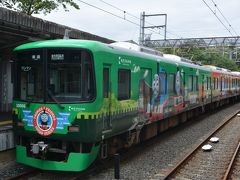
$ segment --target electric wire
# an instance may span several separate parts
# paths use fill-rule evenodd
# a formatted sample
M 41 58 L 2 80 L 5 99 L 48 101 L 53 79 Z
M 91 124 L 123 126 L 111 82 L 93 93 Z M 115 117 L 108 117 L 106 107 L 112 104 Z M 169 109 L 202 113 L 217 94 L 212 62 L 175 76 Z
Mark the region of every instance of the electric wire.
M 124 13 L 125 14 L 126 14 L 138 20 L 140 20 L 140 18 L 128 12 L 113 5 L 103 0 L 98 0 L 105 4 L 114 8 L 115 9 L 116 9 Z M 174 33 L 169 31 L 170 30 L 165 31 L 169 34 L 170 34 L 177 37 L 181 38 L 183 38 L 178 35 Z M 155 25 L 147 21 L 145 21 L 146 23 L 150 25 L 155 26 Z M 155 34 L 160 34 L 162 36 L 164 35 L 162 35 L 159 33 L 153 30 L 151 31 L 157 33 Z
M 82 0 L 77 0 L 80 2 L 84 4 L 99 10 L 111 15 L 117 18 L 124 20 L 137 26 L 140 27 L 140 24 L 134 22 L 125 18 L 126 17 L 122 17 L 111 12 L 104 9 L 91 4 L 86 2 Z M 114 7 L 114 8 L 119 10 L 122 11 L 123 11 L 123 10 L 106 2 L 102 0 L 99 0 L 110 6 Z M 155 31 L 151 29 L 148 30 L 164 37 L 164 35 L 160 34 L 161 33 Z M 141 19 L 137 17 L 125 11 L 124 11 L 127 15 L 128 14 L 137 19 Z M 169 31 L 165 31 L 169 34 L 171 34 L 178 37 L 181 37 L 173 33 L 168 30 Z M 154 24 L 148 23 L 152 25 Z
M 108 5 L 124 13 L 125 14 L 127 14 L 132 17 L 139 20 L 139 17 L 136 16 L 130 13 L 115 6 L 105 1 L 101 0 L 98 1 L 102 1 L 101 2 Z
M 204 3 L 210 10 L 218 20 L 225 28 L 231 35 L 232 37 L 233 35 L 231 32 L 222 21 L 216 14 L 212 9 L 206 2 L 205 0 L 202 0 Z
M 97 9 L 104 12 L 109 14 L 118 18 L 129 22 L 139 27 L 140 27 L 140 24 L 138 24 L 125 18 L 120 16 L 108 11 L 96 6 L 81 0 L 77 0 L 80 2 L 87 5 Z M 154 32 L 159 34 L 159 33 L 155 31 L 150 29 L 150 31 Z
M 81 0 L 77 0 L 80 2 L 87 5 L 97 9 L 104 12 L 116 17 L 122 19 L 131 23 L 135 25 L 140 27 L 140 25 L 134 22 L 124 18 L 120 16 L 108 11 L 96 6 Z
M 224 15 L 220 9 L 219 9 L 217 4 L 216 4 L 214 0 L 211 0 L 214 5 L 220 13 L 226 22 L 227 22 L 229 26 L 238 37 L 238 34 L 232 26 L 228 20 Z
M 101 0 L 98 1 L 104 2 L 103 3 L 108 5 L 114 8 L 115 9 L 116 9 L 124 13 L 124 15 L 127 14 L 132 17 L 138 20 L 140 20 L 140 18 L 132 14 L 127 12 L 127 11 L 121 9 L 105 1 Z M 161 34 L 151 29 L 150 31 L 154 32 L 154 33 L 158 34 L 162 35 Z M 151 25 L 156 26 L 146 21 L 145 22 Z

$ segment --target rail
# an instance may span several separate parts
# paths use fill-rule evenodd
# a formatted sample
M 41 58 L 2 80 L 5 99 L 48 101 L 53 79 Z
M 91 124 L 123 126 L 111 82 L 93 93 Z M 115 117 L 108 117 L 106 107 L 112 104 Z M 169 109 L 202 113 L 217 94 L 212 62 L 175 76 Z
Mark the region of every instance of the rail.
M 218 126 L 211 132 L 207 135 L 205 139 L 194 147 L 192 151 L 185 156 L 176 166 L 167 173 L 164 179 L 164 180 L 168 180 L 171 179 L 172 176 L 187 162 L 200 148 L 201 147 L 208 141 L 209 141 L 210 137 L 211 137 L 216 133 L 219 131 L 235 117 L 240 111 L 239 110 L 237 111 L 226 118 L 223 123 Z
M 240 148 L 240 141 L 238 145 L 237 147 L 238 148 L 236 148 L 231 160 L 227 170 L 224 176 L 223 180 L 227 180 L 230 176 L 230 174 L 234 165 L 234 163 L 235 161 Z

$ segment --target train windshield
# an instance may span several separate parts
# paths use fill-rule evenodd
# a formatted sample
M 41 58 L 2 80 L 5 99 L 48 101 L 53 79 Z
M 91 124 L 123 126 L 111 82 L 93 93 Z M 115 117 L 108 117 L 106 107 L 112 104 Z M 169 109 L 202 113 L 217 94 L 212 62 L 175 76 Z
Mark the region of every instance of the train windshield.
M 84 51 L 72 50 L 48 50 L 48 70 L 49 74 L 48 91 L 48 101 L 55 101 L 55 99 L 60 102 L 88 101 L 92 100 L 94 97 L 94 88 L 93 69 L 93 65 L 92 60 L 90 54 Z
M 88 52 L 81 50 L 59 49 L 49 49 L 45 50 L 37 50 L 25 51 L 17 53 L 16 60 L 16 74 L 15 78 L 16 80 L 14 90 L 14 97 L 21 100 L 28 101 L 38 102 L 57 103 L 68 103 L 86 101 L 90 101 L 94 99 L 95 95 L 95 86 L 93 72 L 93 63 L 92 56 Z
M 16 80 L 14 84 L 14 96 L 19 99 L 29 101 L 43 102 L 44 93 L 43 84 L 43 55 L 42 51 L 34 50 L 36 51 L 27 51 L 20 53 L 17 54 L 16 68 L 15 73 L 16 71 Z

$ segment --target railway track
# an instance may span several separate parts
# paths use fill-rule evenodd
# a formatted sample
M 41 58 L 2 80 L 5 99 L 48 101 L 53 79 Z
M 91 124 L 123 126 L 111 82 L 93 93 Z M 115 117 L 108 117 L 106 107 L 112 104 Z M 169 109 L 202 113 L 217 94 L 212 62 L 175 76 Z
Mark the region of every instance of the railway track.
M 224 176 L 223 180 L 234 179 L 232 180 L 236 179 L 240 179 L 240 155 L 239 151 L 240 147 L 240 140 L 238 144 L 238 145 L 232 157 L 231 162 L 230 162 L 227 170 Z
M 240 167 L 239 162 L 239 153 L 235 151 L 237 144 L 239 149 L 240 129 L 240 117 L 236 115 L 240 112 L 238 110 L 235 114 L 225 119 L 224 122 L 207 135 L 205 139 L 195 147 L 194 147 L 192 151 L 184 157 L 182 161 L 178 163 L 175 167 L 168 172 L 164 179 L 185 179 L 183 178 L 190 179 L 223 179 L 226 175 L 226 179 L 231 176 L 227 175 L 234 171 L 229 167 L 237 163 L 233 163 L 235 158 L 231 158 L 235 153 L 238 160 L 238 168 Z M 217 143 L 211 144 L 214 149 L 208 152 L 204 152 L 201 148 L 204 144 L 210 144 L 209 139 L 214 136 L 219 137 L 220 141 Z M 239 168 L 238 170 L 238 176 L 239 174 Z
M 209 134 L 210 130 L 205 133 L 203 129 L 199 127 L 201 121 L 198 120 L 184 125 L 164 133 L 158 138 L 154 138 L 146 144 L 146 141 L 143 145 L 139 145 L 128 150 L 129 152 L 124 155 L 126 153 L 121 153 L 121 173 L 120 177 L 123 178 L 130 179 L 134 178 L 139 179 L 163 179 L 170 168 L 178 162 L 183 156 L 179 156 L 183 151 L 183 155 L 190 151 L 186 150 L 189 148 L 191 144 L 195 144 L 197 140 L 193 141 L 187 140 L 188 144 L 180 145 L 186 141 L 181 141 L 179 135 L 180 132 L 185 132 L 189 130 L 186 136 L 183 136 L 185 140 L 189 137 L 193 138 L 192 137 L 200 132 L 203 134 Z M 83 173 L 72 173 L 52 171 L 45 171 L 29 173 L 24 174 L 19 177 L 13 177 L 9 179 L 32 179 L 30 180 L 39 179 L 80 179 L 114 179 L 113 168 L 113 161 L 108 162 L 101 162 L 97 164 Z M 164 157 L 170 158 L 168 157 L 171 156 L 171 149 L 173 150 L 175 155 L 177 153 L 180 158 L 174 159 L 170 161 L 166 160 L 166 166 L 165 164 L 161 170 L 162 171 L 155 171 L 160 174 L 151 176 L 149 166 L 154 167 L 154 162 L 165 163 Z M 211 122 L 211 119 L 219 119 L 218 123 L 219 125 L 219 121 L 224 122 L 227 118 L 221 118 L 232 113 L 232 118 L 238 109 L 239 111 L 239 105 L 236 105 L 236 108 L 230 107 L 231 111 L 227 110 L 225 113 L 223 109 L 219 115 L 213 115 L 215 116 L 207 115 L 211 118 L 205 122 Z M 239 171 L 235 173 L 231 173 L 230 177 L 237 177 L 236 174 L 240 174 L 239 172 L 240 166 L 236 166 L 234 162 L 234 168 L 230 172 Z M 195 124 L 194 122 L 197 122 L 197 129 L 191 130 L 191 126 Z M 173 141 L 170 137 L 174 137 L 177 136 L 177 141 Z M 156 169 L 158 170 L 162 167 L 159 168 L 159 163 L 156 163 Z M 212 126 L 208 123 L 202 127 L 210 127 Z M 144 175 L 145 170 L 150 175 Z M 157 147 L 159 143 L 164 145 Z M 160 150 L 162 149 L 163 151 L 158 152 L 156 149 Z M 222 143 L 222 138 L 220 137 L 220 143 Z M 171 144 L 169 149 L 167 143 Z M 142 168 L 138 167 L 138 162 L 139 163 Z M 202 135 L 199 139 L 204 139 Z M 207 179 L 215 179 L 213 178 L 204 178 Z M 147 156 L 146 160 L 143 156 Z M 186 151 L 185 150 L 180 147 L 184 147 Z M 165 151 L 167 154 L 163 155 Z M 26 170 L 23 168 L 22 172 Z M 1 176 L 4 177 L 10 177 L 8 176 Z M 152 155 L 156 153 L 156 156 Z M 196 179 L 195 177 L 190 179 Z M 216 145 L 218 146 L 220 144 L 215 144 Z M 5 175 L 4 171 L 2 174 Z M 216 150 L 214 148 L 213 152 Z M 177 146 L 172 145 L 176 144 Z M 184 126 L 184 130 L 182 130 Z M 149 160 L 149 162 L 145 161 Z M 12 172 L 13 170 L 9 170 Z M 193 134 L 189 133 L 192 132 Z
M 8 178 L 8 180 L 16 180 L 23 179 L 27 179 L 28 177 L 35 176 L 41 172 L 40 170 L 36 169 L 33 169 L 26 171 L 16 175 L 12 177 Z

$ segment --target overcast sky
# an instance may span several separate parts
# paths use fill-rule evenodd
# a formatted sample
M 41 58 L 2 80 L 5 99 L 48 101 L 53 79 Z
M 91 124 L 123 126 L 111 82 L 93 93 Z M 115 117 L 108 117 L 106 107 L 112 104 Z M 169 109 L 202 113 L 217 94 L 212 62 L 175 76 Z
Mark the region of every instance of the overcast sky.
M 125 17 L 123 12 L 104 3 L 105 2 L 126 11 L 126 19 L 138 24 L 140 23 L 140 20 L 127 14 L 128 13 L 137 17 L 140 18 L 140 13 L 144 11 L 147 14 L 153 14 L 166 13 L 168 18 L 167 21 L 167 39 L 176 38 L 205 37 L 218 36 L 232 36 L 217 19 L 214 15 L 204 3 L 203 0 L 103 0 L 104 2 L 100 0 L 83 0 L 83 1 L 110 12 L 121 17 Z M 83 3 L 77 0 L 74 0 L 80 5 L 80 10 L 76 10 L 71 8 L 69 12 L 64 12 L 63 10 L 59 10 L 45 16 L 43 15 L 34 15 L 36 16 L 51 21 L 74 28 L 114 40 L 119 41 L 131 40 L 138 41 L 139 35 L 139 26 L 128 22 L 122 19 L 113 16 Z M 239 35 L 240 29 L 240 0 L 205 0 L 229 30 L 231 30 L 232 35 Z M 163 17 L 146 17 L 146 26 L 155 25 L 163 25 L 164 21 Z M 163 39 L 164 30 L 154 29 L 151 32 L 146 30 L 146 34 L 151 34 L 151 39 Z M 234 29 L 231 29 L 218 10 L 214 6 L 213 2 L 215 2 L 225 17 Z

